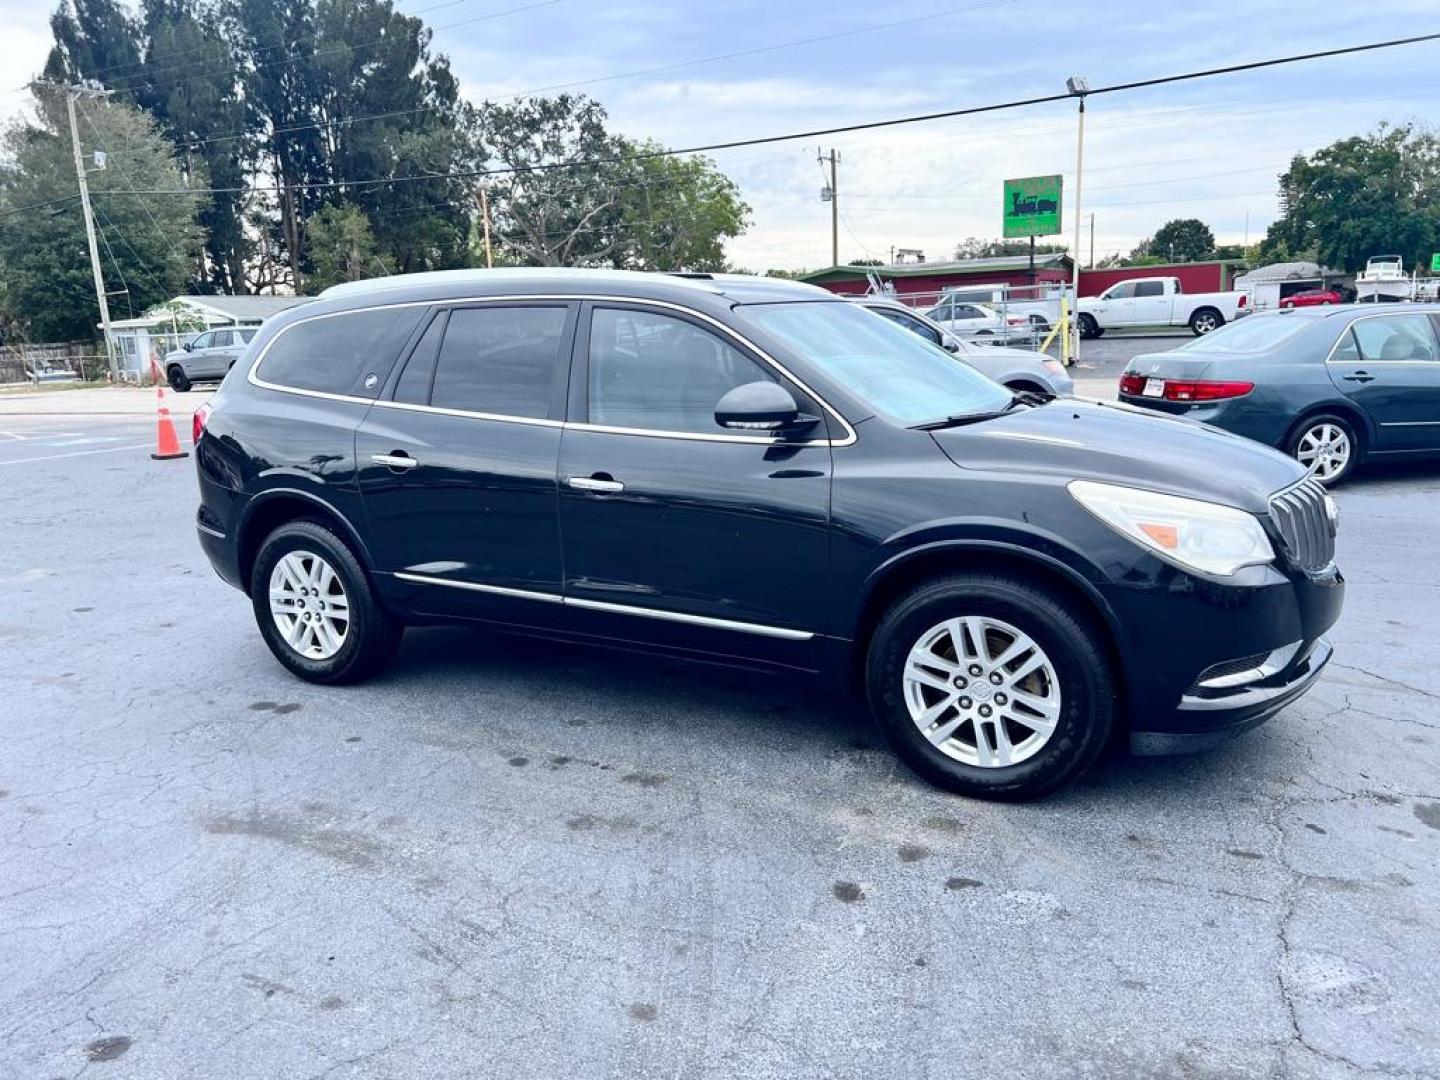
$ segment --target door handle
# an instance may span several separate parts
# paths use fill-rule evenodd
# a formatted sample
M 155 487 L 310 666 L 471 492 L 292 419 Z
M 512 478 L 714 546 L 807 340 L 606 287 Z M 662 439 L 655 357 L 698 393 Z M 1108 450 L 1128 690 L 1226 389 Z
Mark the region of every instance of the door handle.
M 567 481 L 568 486 L 574 489 L 602 493 L 616 493 L 624 491 L 624 484 L 607 476 L 598 475 L 590 477 L 570 477 Z
M 420 462 L 402 451 L 391 454 L 373 454 L 371 460 L 392 469 L 407 470 L 416 467 Z
M 1377 378 L 1367 371 L 1361 370 L 1343 376 L 1343 380 L 1364 383 L 1375 380 L 1373 379 Z

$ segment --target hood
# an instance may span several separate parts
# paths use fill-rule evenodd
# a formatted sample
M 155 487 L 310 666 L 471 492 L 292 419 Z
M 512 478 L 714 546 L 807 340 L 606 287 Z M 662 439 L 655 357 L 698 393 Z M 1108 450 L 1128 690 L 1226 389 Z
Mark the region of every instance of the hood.
M 1064 479 L 1091 479 L 1221 503 L 1256 513 L 1267 513 L 1269 495 L 1300 480 L 1306 472 L 1297 462 L 1260 443 L 1194 422 L 1123 405 L 1062 399 L 1040 407 L 1021 410 L 990 420 L 931 432 L 952 462 L 965 469 L 1049 474 Z

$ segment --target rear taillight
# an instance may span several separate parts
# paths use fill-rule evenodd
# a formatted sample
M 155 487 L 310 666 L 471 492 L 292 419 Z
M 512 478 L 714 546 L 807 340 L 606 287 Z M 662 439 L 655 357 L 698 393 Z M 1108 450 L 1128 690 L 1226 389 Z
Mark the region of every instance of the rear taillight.
M 1185 380 L 1162 379 L 1137 374 L 1126 373 L 1120 377 L 1120 393 L 1127 396 L 1144 396 L 1151 399 L 1160 399 L 1175 402 L 1201 402 L 1221 400 L 1243 396 L 1252 391 L 1255 385 L 1248 381 Z M 1151 382 L 1163 382 L 1163 393 L 1145 394 L 1147 384 Z
M 1217 381 L 1197 380 L 1187 381 L 1165 380 L 1164 396 L 1166 400 L 1181 402 L 1222 400 L 1246 395 L 1254 389 L 1254 383 L 1247 381 Z
M 192 441 L 198 445 L 207 421 L 212 411 L 212 406 L 207 402 L 201 404 L 195 411 L 192 418 Z
M 1245 309 L 1247 305 L 1247 294 L 1241 294 L 1238 300 L 1237 309 Z

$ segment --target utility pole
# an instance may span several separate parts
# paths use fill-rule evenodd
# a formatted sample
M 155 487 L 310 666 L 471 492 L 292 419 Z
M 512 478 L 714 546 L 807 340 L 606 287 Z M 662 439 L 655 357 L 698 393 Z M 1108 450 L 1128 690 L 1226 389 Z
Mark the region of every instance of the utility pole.
M 493 268 L 493 256 L 491 236 L 490 214 L 488 204 L 488 195 L 486 186 L 482 183 L 479 189 L 479 200 L 482 216 L 482 222 L 486 263 L 487 268 Z
M 1095 265 L 1095 213 L 1091 212 L 1089 216 L 1090 220 L 1090 246 L 1089 253 L 1088 268 L 1094 269 Z
M 86 88 L 78 85 L 62 86 L 66 96 L 67 112 L 72 141 L 73 154 L 95 288 L 102 324 L 109 370 L 112 380 L 118 378 L 119 370 L 114 346 L 108 302 L 105 289 L 90 201 L 83 156 L 77 124 L 76 99 L 82 94 L 95 97 L 106 96 L 110 91 Z
M 1071 327 L 1068 335 L 1065 362 L 1069 364 L 1078 364 L 1080 347 L 1078 308 L 1080 277 L 1080 256 L 1082 207 L 1083 157 L 1086 96 L 1089 92 L 1088 83 L 1083 77 L 1073 76 L 1067 79 L 1067 91 L 1078 99 L 1077 162 L 1076 171 L 1074 217 L 1074 241 L 1072 249 L 1072 288 Z
M 831 203 L 832 235 L 832 266 L 839 266 L 838 251 L 838 173 L 837 166 L 840 159 L 839 153 L 832 148 L 828 153 L 820 152 L 817 160 L 823 165 L 828 162 L 830 173 L 829 186 L 822 191 L 822 201 L 827 201 Z

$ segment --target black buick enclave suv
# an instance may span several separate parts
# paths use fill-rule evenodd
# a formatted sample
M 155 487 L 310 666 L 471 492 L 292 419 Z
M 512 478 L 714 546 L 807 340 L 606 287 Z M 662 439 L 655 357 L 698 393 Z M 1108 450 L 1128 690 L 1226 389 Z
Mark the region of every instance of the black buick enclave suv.
M 1142 754 L 1205 746 L 1258 723 L 1307 690 L 1331 655 L 1324 634 L 1340 612 L 1344 584 L 1333 563 L 1334 505 L 1296 462 L 1255 442 L 1121 406 L 1014 394 L 879 316 L 807 285 L 746 277 L 685 278 L 601 271 L 509 270 L 418 275 L 340 287 L 267 323 L 196 423 L 200 541 L 221 576 L 248 594 L 267 645 L 294 674 L 322 684 L 361 680 L 392 655 L 405 625 L 470 620 L 528 633 L 816 674 L 863 697 L 900 755 L 923 776 L 961 793 L 1006 798 L 1036 796 L 1074 779 L 1118 731 Z

